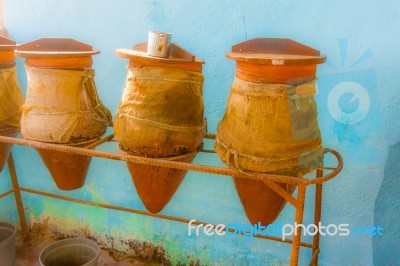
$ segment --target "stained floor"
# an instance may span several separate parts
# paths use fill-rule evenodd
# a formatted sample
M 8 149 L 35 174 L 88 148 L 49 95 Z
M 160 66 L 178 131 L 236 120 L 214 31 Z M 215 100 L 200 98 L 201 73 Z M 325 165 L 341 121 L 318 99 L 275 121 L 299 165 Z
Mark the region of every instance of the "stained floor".
M 39 255 L 42 250 L 48 245 L 56 241 L 55 240 L 37 235 L 33 234 L 30 234 L 30 239 L 27 241 L 23 241 L 23 238 L 20 232 L 18 232 L 16 238 L 16 262 L 15 266 L 40 266 L 39 259 Z M 110 253 L 106 250 L 101 249 L 99 257 L 98 266 L 136 266 L 149 265 L 151 266 L 162 265 L 157 263 L 145 262 L 132 258 L 126 258 L 119 256 L 118 260 L 112 256 L 111 257 Z

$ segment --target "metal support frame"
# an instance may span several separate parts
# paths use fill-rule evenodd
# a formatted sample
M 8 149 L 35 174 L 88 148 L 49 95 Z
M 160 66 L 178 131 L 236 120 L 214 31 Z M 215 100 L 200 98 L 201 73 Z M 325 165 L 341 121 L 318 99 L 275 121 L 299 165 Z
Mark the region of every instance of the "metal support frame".
M 9 137 L 0 136 L 0 142 L 69 153 L 136 163 L 209 173 L 244 178 L 249 178 L 261 180 L 277 193 L 295 207 L 295 216 L 294 221 L 298 224 L 302 223 L 304 215 L 304 205 L 307 187 L 311 185 L 316 185 L 315 200 L 314 224 L 318 224 L 321 219 L 322 193 L 322 184 L 327 181 L 335 177 L 343 169 L 343 159 L 339 153 L 331 149 L 325 149 L 325 152 L 334 155 L 338 162 L 337 167 L 325 167 L 316 169 L 316 178 L 306 179 L 280 175 L 257 173 L 245 173 L 233 169 L 173 161 L 135 156 L 120 153 L 97 151 L 91 149 L 106 142 L 112 141 L 114 135 L 109 135 L 84 148 L 73 147 L 57 144 L 45 143 Z M 93 202 L 55 194 L 22 187 L 19 186 L 17 175 L 12 154 L 9 155 L 8 162 L 9 170 L 12 183 L 12 189 L 0 194 L 0 199 L 13 193 L 14 194 L 24 240 L 29 238 L 29 229 L 24 211 L 24 206 L 22 201 L 21 192 L 34 194 L 86 205 L 121 211 L 184 223 L 189 223 L 189 219 L 159 214 L 155 214 L 145 211 L 107 204 Z M 254 237 L 292 244 L 290 265 L 294 266 L 298 264 L 300 247 L 304 247 L 312 249 L 312 256 L 310 261 L 310 265 L 318 265 L 319 245 L 320 236 L 318 232 L 313 238 L 312 244 L 301 241 L 301 227 L 297 227 L 293 239 L 287 239 L 283 240 L 279 237 L 258 235 Z M 297 185 L 297 198 L 293 197 L 292 195 L 281 188 L 277 183 L 284 183 L 293 185 Z M 207 134 L 205 138 L 214 139 L 215 134 Z M 192 224 L 209 224 L 206 222 L 200 221 L 196 221 Z M 324 170 L 331 172 L 324 176 Z M 207 153 L 211 152 L 207 150 L 203 151 Z

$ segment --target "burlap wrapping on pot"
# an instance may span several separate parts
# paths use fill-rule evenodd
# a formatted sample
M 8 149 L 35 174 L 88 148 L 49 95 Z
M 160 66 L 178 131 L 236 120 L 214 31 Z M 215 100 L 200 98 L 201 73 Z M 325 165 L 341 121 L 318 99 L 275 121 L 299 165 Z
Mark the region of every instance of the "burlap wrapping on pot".
M 322 159 L 323 151 L 317 119 L 317 107 L 314 97 L 316 90 L 314 81 L 296 86 L 281 84 L 258 83 L 245 81 L 236 77 L 232 86 L 225 114 L 219 125 L 215 146 L 216 151 L 224 163 L 237 169 L 259 172 L 270 172 L 288 169 L 287 173 L 297 176 L 297 169 L 302 169 L 302 173 L 310 171 L 314 168 L 322 166 Z
M 195 151 L 202 143 L 206 125 L 203 119 L 204 107 L 202 97 L 203 74 L 199 73 L 172 68 L 158 67 L 148 67 L 138 68 L 128 67 L 128 73 L 121 103 L 114 123 L 115 137 L 120 144 L 121 149 L 129 153 L 141 156 L 156 157 L 166 157 L 184 154 Z
M 102 104 L 98 96 L 94 81 L 94 75 L 95 73 L 93 69 L 74 70 L 66 70 L 38 68 L 26 65 L 28 80 L 28 85 L 26 101 L 23 107 L 23 112 L 21 120 L 21 133 L 25 139 L 47 142 L 62 143 L 75 143 L 91 139 L 98 137 L 104 133 L 107 125 L 112 124 L 112 119 L 110 111 Z
M 16 66 L 10 68 L 0 69 L 0 126 L 4 128 L 5 127 L 11 127 L 20 128 L 20 120 L 22 112 L 22 106 L 24 103 L 24 99 L 22 94 L 18 82 L 17 77 Z

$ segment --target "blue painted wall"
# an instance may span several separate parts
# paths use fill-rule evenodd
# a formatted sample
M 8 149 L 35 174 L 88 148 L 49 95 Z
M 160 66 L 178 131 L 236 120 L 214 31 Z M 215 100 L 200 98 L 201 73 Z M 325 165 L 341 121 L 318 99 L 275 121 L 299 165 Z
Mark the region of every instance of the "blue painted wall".
M 347 223 L 351 227 L 379 225 L 384 228 L 384 236 L 327 236 L 321 238 L 320 265 L 398 265 L 400 260 L 398 240 L 400 236 L 398 221 L 400 201 L 399 166 L 400 118 L 399 61 L 398 49 L 400 42 L 398 31 L 400 2 L 395 0 L 383 1 L 293 1 L 289 0 L 275 1 L 264 0 L 198 1 L 160 0 L 138 1 L 96 1 L 4 0 L 4 21 L 10 37 L 21 43 L 42 37 L 71 37 L 91 45 L 102 52 L 94 58 L 98 91 L 105 105 L 115 113 L 121 98 L 126 61 L 115 56 L 114 48 L 129 47 L 146 39 L 148 30 L 172 31 L 174 41 L 205 60 L 204 73 L 205 77 L 204 92 L 205 109 L 210 131 L 214 133 L 225 109 L 225 104 L 234 73 L 234 63 L 223 56 L 233 44 L 256 37 L 283 37 L 290 38 L 315 48 L 328 55 L 328 62 L 318 68 L 318 102 L 320 124 L 324 145 L 340 151 L 344 157 L 345 167 L 340 176 L 324 186 L 323 223 Z M 27 214 L 32 221 L 69 215 L 71 227 L 78 221 L 98 235 L 107 234 L 122 239 L 133 239 L 163 246 L 175 261 L 187 261 L 186 256 L 200 259 L 202 263 L 251 264 L 286 264 L 290 253 L 287 245 L 258 240 L 247 241 L 242 237 L 187 237 L 185 225 L 160 220 L 85 207 L 24 194 Z M 18 172 L 22 185 L 53 192 L 143 209 L 124 163 L 94 159 L 88 177 L 86 188 L 70 193 L 58 192 L 36 153 L 26 148 L 15 147 L 14 151 Z M 218 223 L 247 222 L 230 178 L 190 173 L 171 202 L 162 213 Z M 16 222 L 17 217 L 10 198 L 1 201 L 1 217 Z M 23 62 L 19 59 L 18 64 L 21 89 L 26 91 L 26 80 Z M 195 161 L 202 163 L 221 164 L 217 157 L 199 156 Z M 293 210 L 289 207 L 281 214 L 280 221 L 290 223 Z M 9 186 L 8 174 L 5 170 L 0 177 L 0 185 Z M 305 250 L 300 261 L 305 264 L 311 253 Z M 307 200 L 307 209 L 312 210 L 312 202 Z M 35 165 L 31 170 L 26 165 Z M 73 228 L 79 233 L 80 227 Z M 114 149 L 106 145 L 105 149 Z

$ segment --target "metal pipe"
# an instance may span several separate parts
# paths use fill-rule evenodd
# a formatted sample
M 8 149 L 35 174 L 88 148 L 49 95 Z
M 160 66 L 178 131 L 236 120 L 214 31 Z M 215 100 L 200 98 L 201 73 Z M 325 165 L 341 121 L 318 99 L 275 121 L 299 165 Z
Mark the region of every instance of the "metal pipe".
M 322 183 L 320 184 L 316 184 L 315 196 L 314 219 L 314 224 L 319 225 L 317 224 L 321 221 L 322 201 Z M 316 251 L 319 250 L 320 234 L 318 229 L 317 235 L 316 233 L 313 238 L 313 244 L 312 246 L 315 257 L 315 259 L 313 255 L 313 260 L 316 262 L 312 265 L 318 265 L 318 256 L 319 252 Z M 320 178 L 323 176 L 323 172 L 322 168 L 317 170 L 316 178 Z
M 28 240 L 29 238 L 29 229 L 27 224 L 26 217 L 24 212 L 24 208 L 19 185 L 14 162 L 12 153 L 10 153 L 8 160 L 8 165 L 14 193 L 18 213 L 22 231 L 23 236 L 24 240 Z
M 267 180 L 263 180 L 264 183 L 271 189 L 287 201 L 296 208 L 298 207 L 299 202 L 293 197 L 291 193 L 289 193 L 281 187 L 274 182 Z
M 309 264 L 309 266 L 314 266 L 318 265 L 318 256 L 320 252 L 320 250 L 318 249 L 314 250 L 313 249 L 313 254 L 311 260 Z
M 303 185 L 299 185 L 297 197 L 298 205 L 296 208 L 295 217 L 295 224 L 302 224 L 304 211 L 304 206 L 306 190 L 306 186 L 302 184 Z M 300 248 L 301 236 L 301 227 L 299 226 L 299 227 L 295 228 L 295 230 L 292 242 L 291 258 L 290 265 L 294 266 L 298 265 L 299 252 Z
M 0 198 L 6 197 L 7 196 L 13 193 L 15 191 L 12 189 L 10 190 L 9 190 L 1 194 L 0 193 Z

